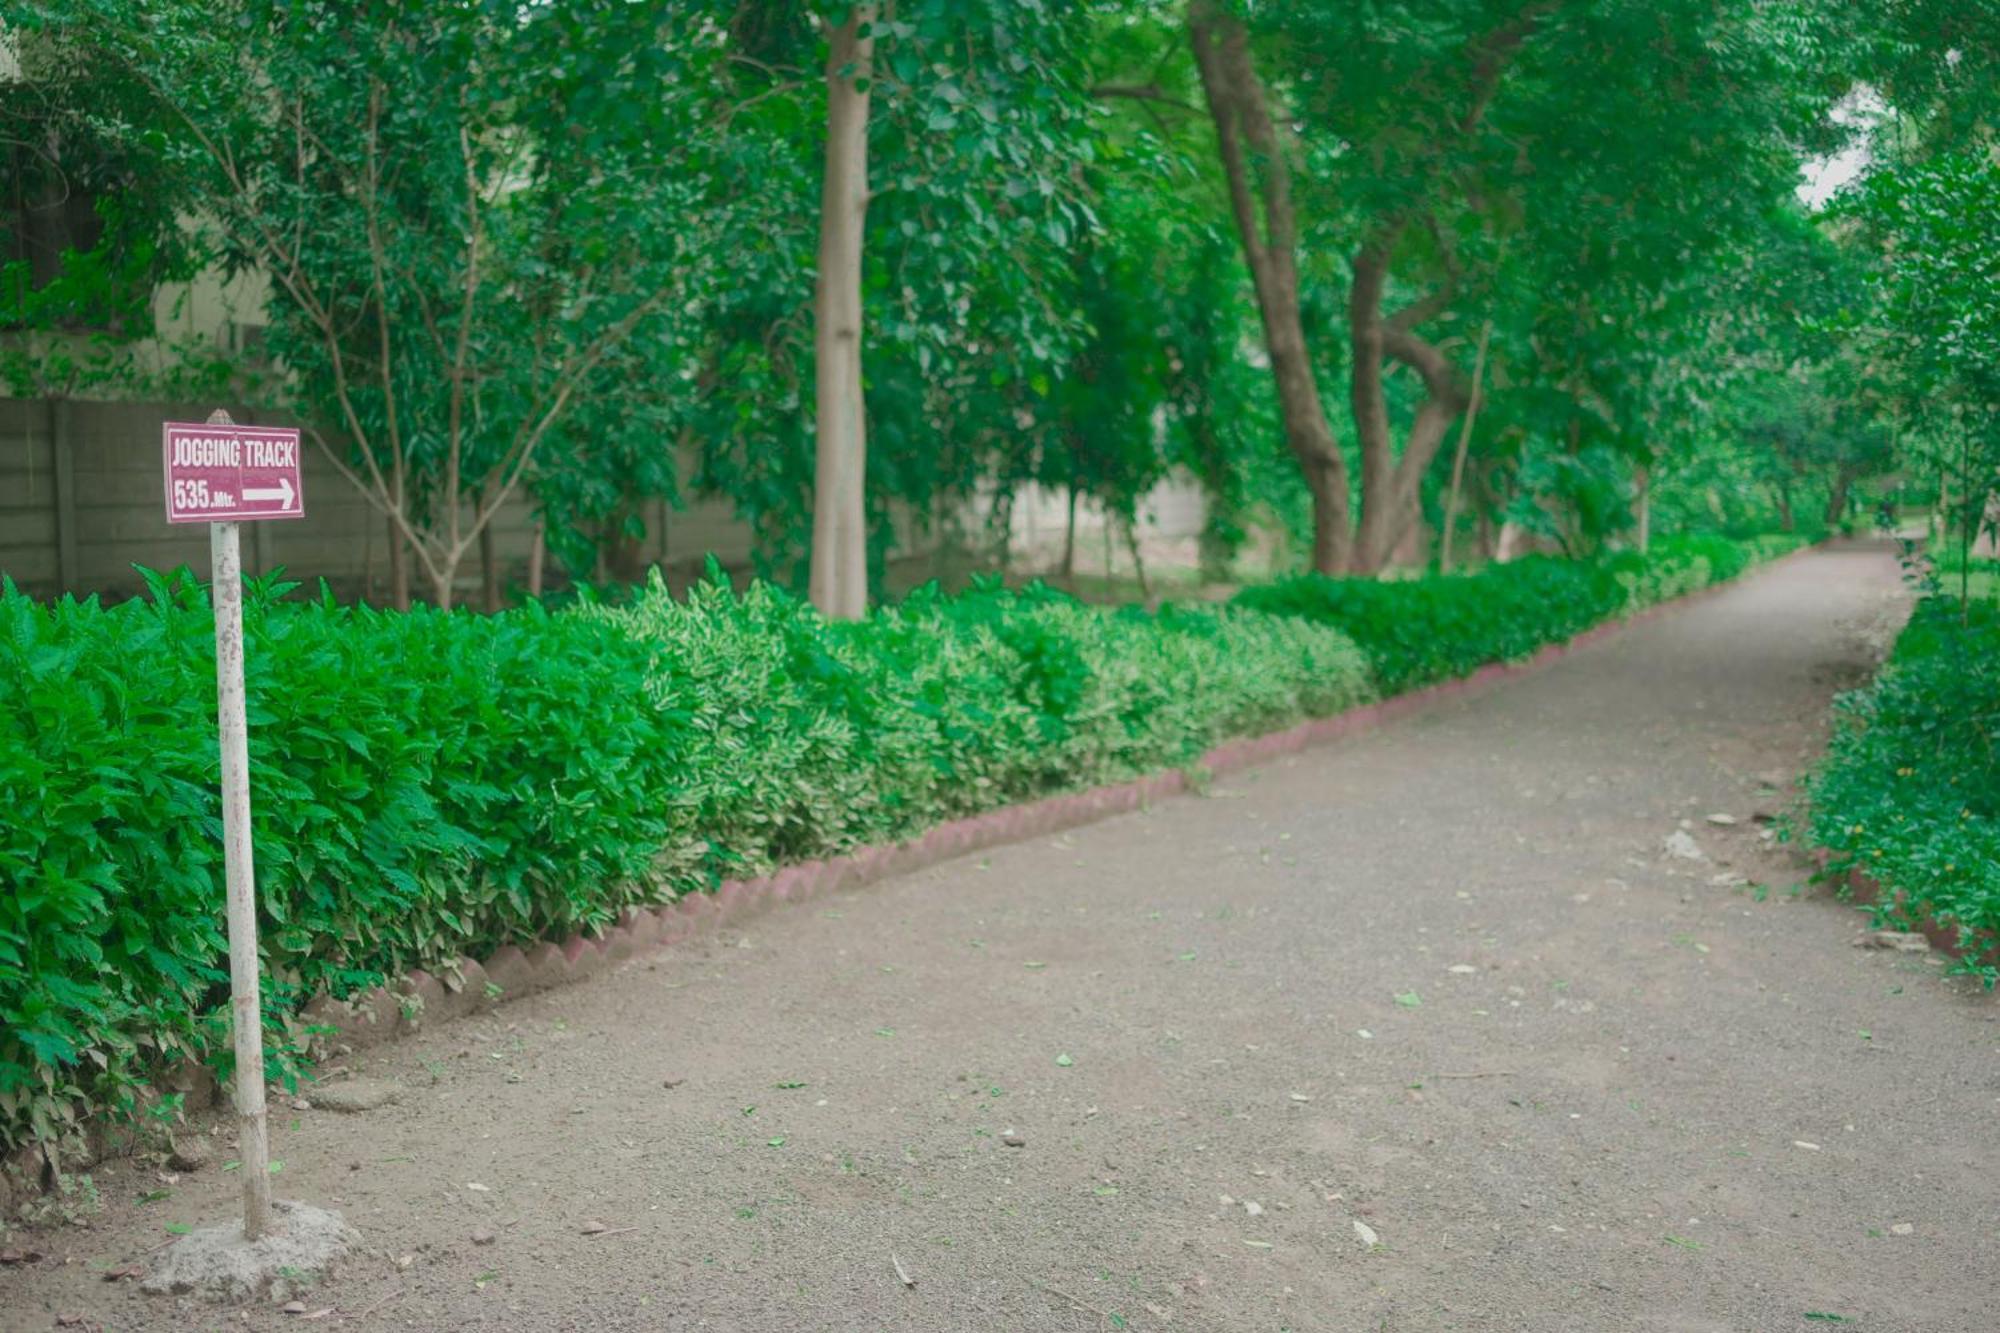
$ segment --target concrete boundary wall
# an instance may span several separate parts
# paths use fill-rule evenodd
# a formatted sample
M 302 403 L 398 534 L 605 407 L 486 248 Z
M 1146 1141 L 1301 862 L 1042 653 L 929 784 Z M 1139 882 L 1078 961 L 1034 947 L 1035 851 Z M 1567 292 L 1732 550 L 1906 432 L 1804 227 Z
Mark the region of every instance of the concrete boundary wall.
M 133 565 L 166 571 L 186 563 L 205 574 L 210 559 L 203 525 L 169 526 L 165 520 L 160 442 L 163 421 L 203 421 L 216 404 L 0 398 L 0 571 L 35 597 L 95 593 L 114 598 L 138 594 L 144 586 Z M 262 573 L 282 565 L 290 577 L 309 583 L 325 577 L 341 597 L 386 600 L 388 541 L 387 522 L 309 441 L 303 451 L 304 519 L 248 523 L 243 543 L 245 572 Z M 699 502 L 656 522 L 644 556 L 684 575 L 697 571 L 711 550 L 732 569 L 749 565 L 752 535 L 723 502 Z M 533 539 L 532 516 L 526 502 L 516 498 L 497 514 L 494 527 L 502 584 L 524 582 Z M 460 599 L 476 597 L 481 572 L 475 549 L 458 571 Z M 287 419 L 233 403 L 226 408 L 241 424 L 284 425 Z M 412 589 L 421 596 L 424 582 L 413 570 Z

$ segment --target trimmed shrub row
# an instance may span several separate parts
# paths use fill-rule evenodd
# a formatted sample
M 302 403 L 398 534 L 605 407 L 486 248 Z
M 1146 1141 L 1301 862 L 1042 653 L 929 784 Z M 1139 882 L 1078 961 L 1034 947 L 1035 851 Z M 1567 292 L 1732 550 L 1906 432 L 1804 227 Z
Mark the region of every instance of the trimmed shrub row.
M 1963 606 L 1953 595 L 1935 594 L 1922 599 L 1875 682 L 1838 700 L 1835 730 L 1826 758 L 1810 781 L 1810 839 L 1830 852 L 1829 872 L 1862 871 L 1885 889 L 1873 905 L 1879 924 L 1914 930 L 1927 918 L 1958 929 L 1968 946 L 1979 933 L 1986 945 L 1973 947 L 1959 966 L 1994 986 L 2000 972 L 1983 953 L 2000 931 L 2000 718 L 2000 604 L 1976 598 Z
M 1743 542 L 1711 536 L 1661 539 L 1647 556 L 1628 551 L 1589 561 L 1534 556 L 1468 573 L 1404 581 L 1306 576 L 1248 589 L 1237 596 L 1236 605 L 1335 626 L 1355 641 L 1370 661 L 1378 689 L 1388 695 L 1468 674 L 1487 663 L 1525 658 L 1547 644 L 1561 642 L 1598 623 L 1736 576 L 1751 564 L 1802 545 L 1803 539 L 1782 534 Z
M 1239 605 L 1104 610 L 1040 588 L 918 594 L 857 624 L 833 624 L 766 584 L 739 595 L 715 580 L 676 603 L 657 583 L 626 607 L 526 608 L 495 616 L 381 611 L 283 599 L 291 585 L 253 581 L 245 596 L 256 856 L 272 1057 L 287 1070 L 289 1020 L 310 993 L 347 994 L 392 976 L 525 941 L 591 931 L 633 904 L 656 903 L 783 864 L 911 837 L 943 819 L 1187 764 L 1220 741 L 1282 728 L 1556 642 L 1605 617 L 1736 573 L 1755 551 L 1717 539 L 1589 564 L 1534 559 L 1459 578 L 1388 582 L 1300 580 L 1244 594 Z M 211 613 L 205 591 L 185 572 L 151 577 L 147 599 L 43 605 L 0 585 L 0 673 L 10 684 L 0 722 L 0 1002 L 0 1146 L 55 1139 L 95 1112 L 135 1113 L 150 1102 L 147 1073 L 179 1057 L 228 1057 Z
M 282 1019 L 313 991 L 343 994 L 393 975 L 521 941 L 592 930 L 628 906 L 712 887 L 722 877 L 910 836 L 941 820 L 1020 799 L 1185 764 L 1220 740 L 1340 711 L 1373 697 L 1362 657 L 1337 631 L 1224 607 L 1101 611 L 1040 590 L 918 597 L 856 625 L 833 625 L 768 585 L 739 597 L 715 583 L 677 604 L 657 585 L 628 609 L 524 610 L 488 617 L 280 602 L 285 585 L 253 584 L 245 600 L 257 881 L 277 1059 L 284 1060 Z M 220 1022 L 226 989 L 211 614 L 204 590 L 186 574 L 153 581 L 150 599 L 41 606 L 9 587 L 0 592 L 0 672 L 13 684 L 0 715 L 0 884 L 0 1142 L 53 1138 L 92 1110 L 134 1111 L 144 1100 L 144 1075 L 167 1058 L 227 1053 Z

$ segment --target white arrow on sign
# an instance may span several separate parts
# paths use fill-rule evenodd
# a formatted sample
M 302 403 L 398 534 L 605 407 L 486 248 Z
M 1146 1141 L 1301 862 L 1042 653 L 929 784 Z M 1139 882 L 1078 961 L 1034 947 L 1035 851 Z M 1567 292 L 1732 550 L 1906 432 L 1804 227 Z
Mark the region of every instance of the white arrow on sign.
M 244 488 L 243 499 L 250 502 L 275 500 L 280 502 L 280 507 L 288 509 L 293 506 L 294 492 L 288 477 L 280 477 L 278 489 L 258 488 Z

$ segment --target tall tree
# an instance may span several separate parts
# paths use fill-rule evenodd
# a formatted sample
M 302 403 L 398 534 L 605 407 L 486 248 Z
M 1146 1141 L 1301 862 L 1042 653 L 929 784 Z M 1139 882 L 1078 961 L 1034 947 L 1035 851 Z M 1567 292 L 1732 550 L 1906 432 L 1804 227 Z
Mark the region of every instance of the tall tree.
M 868 133 L 876 6 L 857 2 L 844 15 L 827 18 L 825 165 L 821 192 L 819 258 L 814 304 L 815 406 L 815 470 L 810 593 L 813 604 L 829 617 L 858 619 L 866 610 L 868 583 L 865 495 L 866 429 L 862 368 L 862 248 L 868 197 Z
M 705 58 L 700 44 L 671 47 L 642 8 L 601 0 L 528 11 L 500 0 L 445 6 L 390 0 L 355 16 L 279 0 L 215 0 L 158 7 L 122 0 L 48 0 L 24 20 L 69 68 L 115 76 L 125 95 L 115 107 L 71 105 L 145 163 L 149 185 L 173 200 L 230 268 L 260 270 L 271 282 L 270 347 L 290 372 L 280 387 L 328 458 L 389 521 L 396 602 L 407 604 L 406 550 L 440 606 L 453 604 L 461 566 L 501 509 L 534 473 L 560 468 L 566 434 L 621 415 L 620 384 L 603 373 L 667 325 L 688 267 L 678 245 L 685 126 L 672 122 L 689 62 Z
M 1298 256 L 1298 225 L 1292 190 L 1291 146 L 1280 138 L 1267 91 L 1254 64 L 1245 21 L 1218 0 L 1189 0 L 1188 34 L 1211 116 L 1228 189 L 1229 205 L 1255 287 L 1285 438 L 1304 475 L 1313 500 L 1312 568 L 1327 575 L 1345 572 L 1351 560 L 1350 501 L 1346 461 L 1328 423 L 1302 321 Z

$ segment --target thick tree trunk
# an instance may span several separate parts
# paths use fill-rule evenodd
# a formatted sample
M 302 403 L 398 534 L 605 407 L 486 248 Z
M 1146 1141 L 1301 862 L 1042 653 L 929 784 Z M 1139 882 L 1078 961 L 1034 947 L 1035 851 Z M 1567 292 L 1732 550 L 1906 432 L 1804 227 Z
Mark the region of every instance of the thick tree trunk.
M 1292 205 L 1286 145 L 1281 143 L 1253 64 L 1243 23 L 1215 0 L 1190 0 L 1188 18 L 1190 39 L 1217 136 L 1235 222 L 1254 285 L 1287 443 L 1304 473 L 1314 504 L 1314 569 L 1326 575 L 1345 573 L 1350 562 L 1349 493 L 1345 462 L 1328 424 L 1303 334 L 1296 263 L 1296 223 Z
M 1350 400 L 1362 457 L 1362 510 L 1353 563 L 1358 572 L 1374 574 L 1383 568 L 1416 516 L 1422 481 L 1452 422 L 1471 399 L 1444 353 L 1410 331 L 1424 313 L 1416 306 L 1385 319 L 1381 309 L 1391 250 L 1402 229 L 1397 223 L 1382 230 L 1355 258 L 1349 308 L 1351 348 Z M 1394 452 L 1384 384 L 1384 360 L 1392 357 L 1416 370 L 1426 389 L 1399 456 Z
M 829 617 L 851 619 L 865 615 L 867 592 L 865 475 L 866 443 L 861 363 L 862 343 L 861 263 L 868 182 L 867 136 L 875 3 L 854 4 L 844 25 L 828 32 L 829 48 L 826 67 L 827 123 L 815 305 L 816 460 L 810 586 L 812 604 Z

